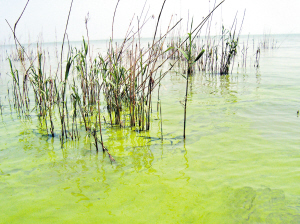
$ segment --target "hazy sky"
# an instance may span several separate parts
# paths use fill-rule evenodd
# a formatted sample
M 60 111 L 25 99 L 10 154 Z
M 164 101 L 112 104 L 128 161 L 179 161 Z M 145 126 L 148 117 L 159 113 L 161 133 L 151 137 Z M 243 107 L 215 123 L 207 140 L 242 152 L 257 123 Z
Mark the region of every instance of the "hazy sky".
M 213 21 L 211 27 L 211 32 L 218 35 L 222 24 L 229 28 L 232 23 L 237 12 L 238 25 L 241 23 L 245 8 L 246 13 L 242 30 L 242 34 L 264 34 L 262 33 L 281 34 L 300 33 L 300 21 L 299 16 L 300 4 L 300 0 L 225 0 L 221 7 L 216 10 L 213 16 Z M 28 5 L 16 29 L 17 36 L 22 43 L 31 42 L 41 41 L 48 42 L 62 40 L 71 0 L 30 0 Z M 84 20 L 89 12 L 89 20 L 88 25 L 90 40 L 111 38 L 111 27 L 114 10 L 117 0 L 74 0 L 68 28 L 69 40 L 81 40 L 82 36 L 86 36 L 86 32 Z M 188 13 L 193 20 L 195 25 L 201 22 L 202 17 L 205 17 L 215 4 L 215 0 L 167 0 L 164 9 L 160 25 L 160 31 L 165 31 L 173 14 L 173 21 L 183 18 L 181 26 L 185 34 L 188 21 Z M 115 39 L 124 37 L 131 19 L 135 14 L 134 21 L 134 27 L 137 28 L 137 16 L 140 16 L 145 0 L 120 0 L 115 19 L 114 34 Z M 12 42 L 12 34 L 5 20 L 6 19 L 13 26 L 23 9 L 28 0 L 0 0 L 0 44 Z M 149 20 L 142 32 L 142 37 L 153 37 L 155 26 L 163 0 L 148 0 L 144 12 L 144 17 L 148 13 L 148 17 L 154 15 L 154 19 Z M 216 4 L 222 1 L 217 0 Z

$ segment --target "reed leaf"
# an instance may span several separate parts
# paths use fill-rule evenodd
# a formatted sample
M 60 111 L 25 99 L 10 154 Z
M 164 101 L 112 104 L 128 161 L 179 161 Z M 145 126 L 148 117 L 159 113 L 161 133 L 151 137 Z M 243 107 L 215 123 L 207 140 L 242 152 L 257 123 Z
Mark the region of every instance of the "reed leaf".
M 194 61 L 194 64 L 196 62 L 201 58 L 205 51 L 203 48 L 202 50 L 199 54 Z

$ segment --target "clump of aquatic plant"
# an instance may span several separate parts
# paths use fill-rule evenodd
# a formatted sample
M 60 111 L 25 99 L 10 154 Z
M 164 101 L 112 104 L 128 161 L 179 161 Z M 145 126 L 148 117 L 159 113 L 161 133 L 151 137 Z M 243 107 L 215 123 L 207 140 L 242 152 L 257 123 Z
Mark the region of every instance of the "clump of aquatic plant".
M 19 73 L 17 69 L 14 70 L 12 64 L 11 60 L 9 57 L 8 59 L 10 67 L 10 74 L 12 78 L 13 83 L 12 87 L 13 89 L 13 93 L 14 107 L 18 109 L 19 111 L 21 108 L 21 101 L 22 97 L 20 87 Z
M 230 73 L 229 72 L 229 69 L 234 59 L 237 54 L 237 51 L 239 36 L 236 36 L 235 31 L 235 29 L 233 33 L 230 31 L 225 29 L 223 25 L 222 28 L 222 49 L 221 58 L 220 73 L 221 75 Z
M 67 138 L 67 129 L 65 117 L 65 110 L 67 114 L 67 107 L 66 90 L 68 78 L 70 74 L 72 64 L 74 60 L 74 58 L 70 55 L 68 55 L 64 78 L 62 82 L 61 83 L 61 88 L 57 90 L 59 91 L 57 97 L 59 107 L 59 111 L 61 123 L 61 130 L 62 140 L 65 135 Z
M 142 19 L 138 18 L 138 30 L 133 32 L 133 26 L 130 25 L 121 45 L 113 45 L 113 33 L 107 54 L 93 58 L 90 50 L 89 41 L 83 40 L 83 46 L 80 50 L 69 48 L 65 63 L 63 63 L 63 49 L 66 32 L 73 0 L 71 4 L 62 45 L 60 61 L 54 78 L 53 78 L 44 71 L 45 55 L 37 51 L 37 65 L 30 59 L 29 73 L 24 76 L 29 79 L 34 92 L 36 110 L 40 118 L 46 125 L 47 133 L 48 129 L 47 121 L 50 120 L 50 136 L 54 137 L 55 111 L 58 111 L 61 131 L 60 137 L 63 143 L 65 139 L 79 139 L 79 128 L 84 126 L 87 136 L 93 138 L 97 152 L 100 144 L 103 151 L 107 153 L 112 163 L 114 159 L 104 145 L 102 134 L 100 99 L 104 99 L 109 116 L 110 122 L 106 122 L 105 115 L 103 119 L 105 124 L 122 128 L 129 127 L 138 131 L 148 131 L 150 127 L 150 117 L 152 110 L 152 94 L 155 88 L 173 67 L 176 62 L 170 65 L 170 69 L 163 73 L 158 71 L 173 54 L 181 55 L 180 58 L 185 58 L 187 64 L 185 105 L 184 126 L 184 139 L 185 137 L 186 115 L 186 107 L 188 91 L 188 77 L 193 71 L 194 63 L 198 61 L 204 53 L 204 49 L 200 49 L 200 53 L 196 53 L 192 37 L 193 33 L 203 25 L 212 12 L 199 25 L 195 30 L 190 32 L 184 41 L 179 40 L 176 44 L 182 54 L 178 53 L 177 49 L 170 54 L 164 50 L 167 35 L 179 24 L 181 20 L 177 21 L 173 27 L 169 26 L 165 34 L 157 35 L 157 31 L 165 0 L 162 6 L 157 22 L 152 43 L 148 43 L 148 48 L 143 48 L 140 43 L 140 33 L 146 22 L 141 23 Z M 13 70 L 11 65 L 12 76 L 15 84 L 14 94 L 18 98 L 22 100 L 21 87 L 17 70 Z M 163 140 L 161 106 L 160 102 L 161 137 Z M 187 40 L 186 49 L 181 49 Z M 104 98 L 99 97 L 103 93 Z M 60 69 L 60 80 L 58 75 Z M 70 94 L 66 93 L 70 89 Z M 147 21 L 146 15 L 144 21 Z
M 25 75 L 24 75 L 20 77 L 18 69 L 14 69 L 10 58 L 8 58 L 10 69 L 10 75 L 12 78 L 12 94 L 13 98 L 14 108 L 16 108 L 19 113 L 27 113 L 29 108 L 29 102 L 28 91 L 27 82 L 28 78 L 27 72 L 29 71 L 26 71 Z
M 38 51 L 37 56 L 38 61 L 38 65 L 36 69 L 32 64 L 31 68 L 31 72 L 29 77 L 32 88 L 33 87 L 35 99 L 35 108 L 38 110 L 39 114 L 39 118 L 43 117 L 45 122 L 47 131 L 48 133 L 47 118 L 47 114 L 49 115 L 50 127 L 50 132 L 52 137 L 54 137 L 54 128 L 52 112 L 54 103 L 54 95 L 55 97 L 53 79 L 50 77 L 47 78 L 43 70 L 42 65 L 42 55 L 43 54 Z
M 245 10 L 244 12 L 244 16 L 238 33 L 236 33 L 237 20 L 236 16 L 233 22 L 232 26 L 230 30 L 225 29 L 223 25 L 222 28 L 222 37 L 221 35 L 222 46 L 220 70 L 221 75 L 229 73 L 229 69 L 232 64 L 233 68 L 234 60 L 237 54 L 237 50 L 239 41 L 239 37 L 241 32 L 241 28 L 242 28 L 245 15 Z
M 125 98 L 126 101 L 127 82 L 126 84 L 127 71 L 122 65 L 122 64 L 117 61 L 116 55 L 117 54 L 113 53 L 110 56 L 110 61 L 112 62 L 109 69 L 106 67 L 107 65 L 104 60 L 105 59 L 101 58 L 103 67 L 102 70 L 102 77 L 103 81 L 106 100 L 108 104 L 107 106 L 110 116 L 111 124 L 113 123 L 112 116 L 112 112 L 115 115 L 114 122 L 117 125 L 121 125 L 121 119 L 122 101 L 122 97 L 126 97 Z

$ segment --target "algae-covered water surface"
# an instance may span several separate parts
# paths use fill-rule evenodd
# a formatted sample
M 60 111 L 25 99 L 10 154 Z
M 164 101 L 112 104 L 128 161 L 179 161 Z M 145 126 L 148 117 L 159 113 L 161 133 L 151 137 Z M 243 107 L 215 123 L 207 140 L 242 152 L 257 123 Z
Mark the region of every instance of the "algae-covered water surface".
M 157 108 L 157 90 L 154 90 L 149 131 L 137 131 L 128 127 L 123 128 L 112 127 L 103 121 L 102 129 L 105 146 L 116 161 L 112 163 L 107 154 L 101 152 L 97 153 L 91 137 L 87 135 L 81 122 L 80 139 L 75 141 L 68 140 L 61 144 L 58 131 L 53 139 L 40 124 L 38 115 L 33 109 L 27 117 L 21 116 L 10 106 L 8 94 L 12 82 L 9 74 L 9 65 L 4 55 L 9 46 L 1 46 L 0 94 L 2 109 L 0 119 L 0 223 L 192 223 L 300 223 L 300 217 L 300 125 L 300 119 L 297 115 L 300 105 L 299 97 L 300 69 L 300 35 L 285 36 L 274 36 L 279 43 L 277 48 L 261 50 L 259 69 L 253 67 L 254 56 L 250 55 L 247 70 L 238 66 L 238 57 L 232 73 L 225 75 L 201 73 L 197 72 L 189 77 L 186 140 L 183 139 L 183 101 L 185 93 L 185 80 L 180 73 L 180 69 L 170 71 L 162 80 L 160 88 L 161 114 Z M 51 51 L 55 51 L 55 44 L 44 45 Z M 104 116 L 108 116 L 104 104 L 100 106 Z M 97 43 L 103 47 L 104 43 Z

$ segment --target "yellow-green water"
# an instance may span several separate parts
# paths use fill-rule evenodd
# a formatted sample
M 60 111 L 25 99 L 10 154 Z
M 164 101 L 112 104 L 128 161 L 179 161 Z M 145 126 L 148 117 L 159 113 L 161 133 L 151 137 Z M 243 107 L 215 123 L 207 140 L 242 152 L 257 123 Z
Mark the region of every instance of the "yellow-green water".
M 173 73 L 164 79 L 161 93 L 164 141 L 160 139 L 160 120 L 156 108 L 156 99 L 153 103 L 153 112 L 150 132 L 138 133 L 127 128 L 123 129 L 104 127 L 104 143 L 117 162 L 111 164 L 107 155 L 95 152 L 95 148 L 82 133 L 79 141 L 65 143 L 62 148 L 58 138 L 48 138 L 40 128 L 37 118 L 33 116 L 28 120 L 18 118 L 15 112 L 6 104 L 0 119 L 0 223 L 245 223 L 300 223 L 300 119 L 295 112 L 300 109 L 299 96 L 299 36 L 295 36 L 292 44 L 287 43 L 278 49 L 262 52 L 260 71 L 253 69 L 235 71 L 227 76 L 196 74 L 191 78 L 187 111 L 187 139 L 183 142 L 183 107 L 179 101 L 183 100 L 185 84 L 181 75 Z M 1 101 L 7 103 L 6 92 L 1 88 Z M 2 74 L 2 87 L 6 85 Z

